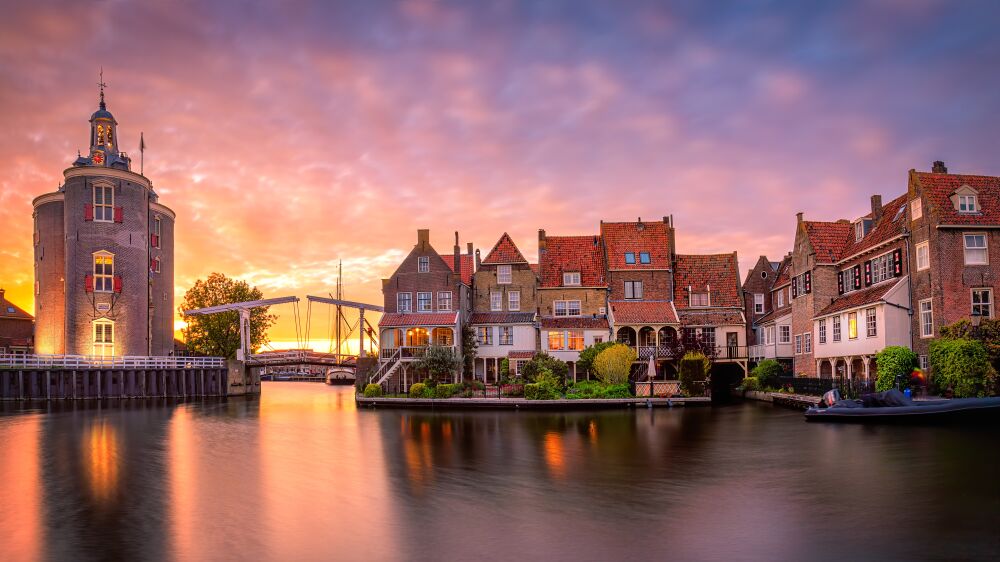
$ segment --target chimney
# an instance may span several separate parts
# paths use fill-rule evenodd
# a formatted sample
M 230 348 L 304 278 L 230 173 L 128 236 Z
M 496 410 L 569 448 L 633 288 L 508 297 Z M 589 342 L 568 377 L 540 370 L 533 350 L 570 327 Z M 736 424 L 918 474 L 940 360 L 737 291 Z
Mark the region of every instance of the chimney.
M 457 230 L 455 233 L 454 258 L 454 270 L 457 275 L 461 278 L 461 248 L 459 242 L 459 234 Z
M 480 251 L 476 249 L 475 254 L 475 260 L 476 268 L 478 271 L 481 267 L 481 258 Z
M 945 174 L 949 172 L 944 162 L 939 160 L 940 161 L 934 161 L 932 165 L 932 173 L 940 173 Z
M 541 262 L 541 255 L 546 249 L 546 231 L 543 229 L 538 229 L 538 242 L 539 258 L 539 262 Z
M 803 220 L 803 212 L 798 212 L 797 214 L 796 212 L 797 222 L 797 223 L 801 223 Z
M 877 194 L 871 196 L 871 209 L 873 224 L 877 224 L 881 218 L 883 213 L 882 200 L 881 195 Z
M 473 244 L 472 242 L 468 242 L 467 245 L 467 254 L 470 256 L 474 255 L 473 254 Z
M 0 288 L 0 305 L 2 305 L 5 301 L 5 290 L 2 288 Z
M 417 244 L 423 248 L 427 248 L 426 247 L 429 243 L 429 229 L 418 229 L 417 234 Z

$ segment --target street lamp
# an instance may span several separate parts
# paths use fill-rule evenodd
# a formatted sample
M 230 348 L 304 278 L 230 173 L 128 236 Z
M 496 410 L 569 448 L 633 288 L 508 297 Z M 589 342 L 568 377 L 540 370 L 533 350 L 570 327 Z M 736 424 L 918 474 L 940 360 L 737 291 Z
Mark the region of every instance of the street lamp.
M 982 318 L 981 312 L 978 310 L 974 310 L 971 314 L 972 334 L 973 338 L 978 338 L 978 333 Z

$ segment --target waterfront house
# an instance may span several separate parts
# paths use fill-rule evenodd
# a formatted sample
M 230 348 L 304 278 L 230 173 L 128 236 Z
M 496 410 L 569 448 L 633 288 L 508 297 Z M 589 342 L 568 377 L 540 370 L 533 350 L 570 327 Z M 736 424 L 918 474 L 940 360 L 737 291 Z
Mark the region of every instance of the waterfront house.
M 761 255 L 756 263 L 748 272 L 743 281 L 742 288 L 744 315 L 747 320 L 747 334 L 746 338 L 748 346 L 753 346 L 763 339 L 757 335 L 757 321 L 771 310 L 770 291 L 780 262 L 770 261 L 765 255 Z
M 0 287 L 0 354 L 29 354 L 33 352 L 34 317 L 7 299 L 5 290 Z
M 430 344 L 451 348 L 458 358 L 462 359 L 461 334 L 470 313 L 470 291 L 474 270 L 471 242 L 465 255 L 461 253 L 458 232 L 455 233 L 455 246 L 452 254 L 440 254 L 430 245 L 428 229 L 417 230 L 417 243 L 389 279 L 381 280 L 385 312 L 379 322 L 380 360 L 375 380 L 404 388 L 415 382 L 411 364 L 420 359 L 424 349 Z M 455 382 L 460 381 L 461 369 L 454 373 Z
M 752 364 L 767 359 L 773 359 L 779 362 L 787 373 L 792 373 L 791 302 L 791 254 L 787 254 L 780 262 L 769 262 L 762 256 L 766 266 L 761 268 L 761 260 L 748 275 L 744 284 L 744 292 L 747 302 L 745 310 L 749 310 L 752 315 L 752 327 L 746 332 L 754 337 L 755 344 L 749 346 L 749 357 Z
M 577 372 L 576 365 L 580 351 L 586 347 L 610 339 L 610 327 L 607 314 L 607 290 L 606 269 L 601 236 L 548 236 L 545 230 L 538 230 L 539 271 L 538 310 L 542 351 L 567 362 L 569 366 L 569 379 L 574 380 L 585 378 L 587 374 Z
M 476 336 L 477 344 L 474 372 L 477 379 L 492 383 L 500 380 L 500 369 L 503 358 L 508 360 L 510 375 L 517 373 L 521 363 L 531 359 L 538 348 L 536 323 L 538 294 L 538 277 L 536 271 L 524 256 L 509 235 L 505 231 L 483 260 L 476 251 L 476 269 L 473 279 L 472 312 L 469 323 Z

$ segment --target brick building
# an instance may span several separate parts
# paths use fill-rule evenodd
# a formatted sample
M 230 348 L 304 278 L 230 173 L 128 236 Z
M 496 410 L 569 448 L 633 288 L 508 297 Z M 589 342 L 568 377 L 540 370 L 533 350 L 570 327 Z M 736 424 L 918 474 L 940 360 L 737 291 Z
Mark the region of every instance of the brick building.
M 89 151 L 64 172 L 64 182 L 56 192 L 41 195 L 34 200 L 35 346 L 37 353 L 105 356 L 126 355 L 168 355 L 173 348 L 173 238 L 174 212 L 161 204 L 149 178 L 131 171 L 131 160 L 119 150 L 117 122 L 106 106 L 102 87 L 99 109 L 90 117 Z
M 791 331 L 791 265 L 792 257 L 789 253 L 779 262 L 770 262 L 763 256 L 748 274 L 744 284 L 745 308 L 753 319 L 748 322 L 748 339 L 752 336 L 754 343 L 749 348 L 749 356 L 751 363 L 758 363 L 765 359 L 773 359 L 778 361 L 787 373 L 793 373 L 793 353 Z
M 5 290 L 0 287 L 0 354 L 28 354 L 33 353 L 34 318 L 18 306 L 6 299 Z

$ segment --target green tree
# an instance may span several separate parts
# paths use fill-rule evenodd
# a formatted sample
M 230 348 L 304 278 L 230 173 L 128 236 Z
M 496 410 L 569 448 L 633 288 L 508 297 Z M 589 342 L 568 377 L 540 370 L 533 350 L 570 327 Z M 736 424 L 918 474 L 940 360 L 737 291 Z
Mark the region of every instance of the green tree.
M 579 357 L 576 363 L 577 373 L 578 380 L 581 375 L 586 375 L 592 373 L 596 374 L 593 365 L 595 359 L 601 352 L 615 344 L 615 342 L 604 342 L 596 343 L 586 348 L 580 352 Z
M 898 376 L 902 389 L 908 388 L 913 370 L 917 363 L 917 355 L 907 347 L 899 346 L 888 346 L 878 353 L 876 359 L 877 369 L 876 390 L 880 392 L 895 388 Z
M 957 339 L 937 339 L 930 342 L 929 357 L 932 377 L 931 381 L 938 391 L 943 393 L 950 389 L 955 397 L 970 397 L 985 396 L 995 389 L 997 373 L 990 362 L 987 350 L 979 341 L 965 338 Z
M 477 357 L 478 343 L 475 331 L 472 327 L 467 325 L 462 330 L 462 344 L 463 366 L 463 374 L 466 379 L 474 379 L 474 372 L 475 358 Z
M 187 326 L 182 332 L 189 349 L 200 354 L 230 358 L 234 358 L 240 345 L 239 312 L 232 311 L 209 315 L 183 315 L 183 311 L 226 304 L 258 300 L 263 298 L 262 292 L 244 281 L 229 278 L 219 273 L 213 273 L 205 280 L 199 280 L 187 291 L 179 308 Z M 267 331 L 278 320 L 276 316 L 268 314 L 267 306 L 251 310 L 249 331 L 251 351 L 257 351 L 269 342 Z
M 784 373 L 784 369 L 779 362 L 773 359 L 765 359 L 758 364 L 751 372 L 751 376 L 757 379 L 753 384 L 757 384 L 760 388 L 775 387 L 779 384 L 778 378 Z
M 605 384 L 619 384 L 627 382 L 632 365 L 637 357 L 636 351 L 631 347 L 620 343 L 614 343 L 599 353 L 593 363 L 598 379 Z
M 545 353 L 536 353 L 530 361 L 524 363 L 521 367 L 521 374 L 527 382 L 535 382 L 540 370 L 547 369 L 558 379 L 560 387 L 564 386 L 566 378 L 568 374 L 568 366 L 565 362 Z
M 426 349 L 422 358 L 416 362 L 415 367 L 419 370 L 426 372 L 432 379 L 436 381 L 441 378 L 451 375 L 458 371 L 461 365 L 452 348 L 443 346 L 433 345 L 429 345 Z
M 711 363 L 707 356 L 699 352 L 687 352 L 680 361 L 679 370 L 679 377 L 683 391 L 691 396 L 703 394 L 705 389 L 705 381 L 711 367 Z

